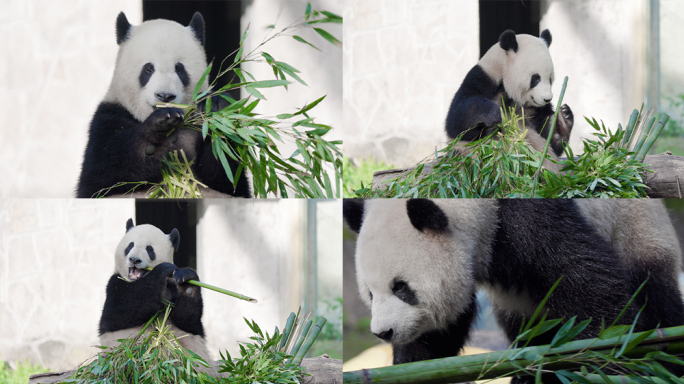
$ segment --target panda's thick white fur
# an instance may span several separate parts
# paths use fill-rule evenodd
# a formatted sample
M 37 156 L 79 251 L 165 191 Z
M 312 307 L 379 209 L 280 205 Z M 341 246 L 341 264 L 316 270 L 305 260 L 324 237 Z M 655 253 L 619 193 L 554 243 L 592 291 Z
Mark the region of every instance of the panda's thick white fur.
M 468 200 L 449 200 L 450 206 L 463 214 L 449 222 L 450 231 L 448 236 L 425 234 L 415 230 L 400 201 L 379 199 L 365 201 L 363 227 L 357 240 L 356 255 L 357 280 L 362 299 L 372 311 L 371 331 L 377 334 L 387 329 L 395 329 L 393 343 L 404 344 L 413 341 L 424 332 L 436 329 L 443 329 L 458 317 L 467 306 L 476 281 L 485 277 L 491 245 L 490 240 L 497 224 L 490 219 L 495 214 L 496 204 L 485 199 L 482 204 L 474 205 Z M 388 277 L 400 276 L 409 281 L 417 292 L 440 292 L 433 296 L 425 296 L 416 306 L 408 305 L 395 296 L 389 288 Z M 369 296 L 373 291 L 373 301 Z
M 465 343 L 476 316 L 475 291 L 481 287 L 488 293 L 498 323 L 511 340 L 517 336 L 523 318 L 529 319 L 551 286 L 563 275 L 562 280 L 546 306 L 549 318 L 595 319 L 579 337 L 596 337 L 602 318 L 609 324 L 619 313 L 640 284 L 649 279 L 644 289 L 620 321 L 630 325 L 641 305 L 648 304 L 638 320 L 637 329 L 643 330 L 684 324 L 684 306 L 678 285 L 678 273 L 681 267 L 681 252 L 678 240 L 664 207 L 659 200 L 515 200 L 472 200 L 436 199 L 432 200 L 344 200 L 344 216 L 351 229 L 359 233 L 356 248 L 356 269 L 358 286 L 362 299 L 371 310 L 371 332 L 393 344 L 395 364 L 456 355 Z M 534 339 L 532 344 L 549 344 L 546 334 Z
M 170 20 L 158 19 L 146 21 L 137 26 L 131 26 L 125 41 L 120 44 L 112 81 L 103 101 L 122 104 L 138 121 L 144 121 L 154 110 L 156 104 L 161 101 L 154 94 L 167 93 L 175 95 L 174 103 L 188 104 L 191 100 L 194 87 L 207 67 L 204 48 L 196 38 L 192 28 Z M 147 63 L 153 64 L 155 73 L 141 90 L 139 83 L 140 70 Z M 189 77 L 189 86 L 184 86 L 176 73 L 175 64 L 182 62 Z M 208 78 L 200 87 L 203 92 L 208 86 Z
M 119 344 L 118 340 L 132 337 L 138 335 L 144 325 L 156 312 L 165 308 L 164 300 L 174 302 L 175 305 L 171 312 L 168 324 L 182 346 L 196 353 L 212 366 L 202 371 L 215 374 L 215 365 L 208 351 L 201 322 L 202 308 L 202 301 L 199 287 L 182 283 L 190 279 L 199 279 L 194 271 L 187 269 L 178 269 L 173 264 L 173 255 L 180 240 L 178 231 L 174 229 L 169 235 L 165 234 L 157 227 L 147 224 L 134 226 L 132 220 L 128 220 L 126 233 L 115 250 L 115 270 L 107 285 L 107 296 L 100 322 L 100 344 L 112 348 Z M 173 320 L 182 318 L 182 330 Z
M 499 42 L 490 48 L 467 75 L 452 101 L 446 120 L 446 132 L 451 139 L 462 135 L 462 141 L 471 141 L 489 134 L 493 126 L 501 122 L 500 108 L 503 100 L 507 107 L 517 106 L 517 115 L 525 115 L 525 128 L 527 128 L 527 139 L 534 149 L 540 151 L 544 148 L 551 119 L 554 113 L 550 103 L 553 97 L 552 86 L 554 79 L 554 69 L 549 50 L 551 35 L 548 30 L 543 31 L 540 37 L 523 34 L 515 35 L 514 31 L 508 30 L 501 34 Z M 552 139 L 550 155 L 555 158 L 563 154 L 563 143 L 568 142 L 574 121 L 573 113 L 567 105 L 563 105 Z M 544 165 L 554 171 L 559 170 L 548 162 Z

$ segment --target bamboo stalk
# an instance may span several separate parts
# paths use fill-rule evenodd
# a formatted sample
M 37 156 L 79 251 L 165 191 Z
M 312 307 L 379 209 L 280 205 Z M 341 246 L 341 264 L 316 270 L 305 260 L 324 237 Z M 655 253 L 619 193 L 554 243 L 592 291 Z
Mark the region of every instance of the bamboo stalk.
M 643 382 L 635 380 L 627 376 L 606 375 L 606 376 L 612 384 L 643 384 Z M 605 384 L 606 382 L 602 376 L 597 374 L 589 374 L 582 376 L 587 380 L 592 383 Z M 650 383 L 659 384 L 669 384 L 668 382 L 657 377 L 649 377 L 647 381 Z
M 655 117 L 650 117 L 647 124 L 645 119 L 644 122 L 644 126 L 639 137 L 639 139 L 636 144 L 634 148 L 634 152 L 638 153 L 641 149 L 645 141 L 650 134 L 653 125 L 654 125 L 655 121 Z M 633 157 L 633 158 L 636 157 L 636 153 Z
M 280 343 L 278 349 L 281 350 L 286 346 L 294 325 L 296 316 L 294 312 L 291 312 L 291 313 L 288 318 L 284 329 L 283 330 L 283 338 Z
M 418 384 L 462 382 L 489 379 L 519 371 L 521 367 L 544 363 L 544 370 L 575 369 L 581 366 L 581 362 L 566 360 L 571 357 L 576 360 L 596 357 L 591 351 L 607 354 L 613 353 L 615 347 L 622 345 L 627 338 L 623 336 L 604 340 L 590 339 L 571 341 L 557 348 L 551 348 L 547 345 L 525 348 L 521 354 L 522 348 L 476 355 L 451 357 L 404 364 L 388 367 L 348 372 L 343 373 L 343 381 L 348 384 L 359 383 L 414 383 Z M 671 354 L 680 354 L 684 352 L 684 326 L 660 329 L 650 335 L 636 347 L 623 355 L 630 357 L 642 357 L 650 352 L 661 350 Z M 540 360 L 532 360 L 517 358 L 513 361 L 507 360 L 516 355 L 522 356 L 546 356 Z M 644 332 L 632 334 L 629 340 L 633 340 Z M 671 342 L 662 349 L 662 345 L 667 342 Z
M 656 125 L 650 133 L 648 138 L 643 146 L 638 153 L 635 158 L 638 160 L 643 162 L 643 160 L 648 152 L 651 148 L 661 133 L 670 117 L 666 114 L 663 114 Z
M 188 280 L 187 283 L 204 288 L 210 289 L 223 294 L 238 298 L 239 299 L 247 301 L 251 303 L 255 303 L 259 302 L 256 299 L 231 291 L 221 288 L 204 283 L 194 280 Z
M 312 324 L 312 320 L 308 320 L 305 325 L 302 332 L 299 334 L 295 344 L 289 354 L 293 356 L 295 356 L 299 350 L 304 340 L 305 340 L 310 328 Z
M 558 116 L 568 81 L 568 76 L 565 76 L 563 84 L 555 112 L 553 118 L 552 123 L 549 129 L 547 140 L 546 144 L 542 153 L 540 163 L 536 173 L 537 176 L 535 178 L 530 197 L 534 197 L 534 195 L 543 163 L 546 157 L 555 128 Z
M 625 143 L 626 144 L 628 148 L 631 141 L 632 134 L 634 133 L 634 128 L 639 116 L 639 111 L 635 109 L 634 110 L 631 115 L 630 118 L 629 122 L 626 128 L 627 130 L 625 137 L 623 139 L 623 143 L 622 147 L 625 147 Z
M 320 333 L 323 327 L 327 320 L 323 316 L 317 320 L 317 321 L 314 327 L 311 331 L 306 340 L 299 351 L 298 351 L 293 360 L 293 363 L 300 365 L 303 358 L 308 352 Z

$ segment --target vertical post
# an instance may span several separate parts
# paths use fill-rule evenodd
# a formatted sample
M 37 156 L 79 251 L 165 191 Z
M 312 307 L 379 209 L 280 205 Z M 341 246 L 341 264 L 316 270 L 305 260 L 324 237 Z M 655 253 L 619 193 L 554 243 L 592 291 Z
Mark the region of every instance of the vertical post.
M 656 114 L 659 112 L 660 88 L 660 57 L 659 18 L 660 14 L 659 9 L 659 0 L 649 0 L 649 26 L 648 49 L 647 87 L 647 110 L 654 109 Z
M 304 263 L 304 298 L 303 313 L 311 313 L 314 317 L 316 314 L 317 290 L 317 199 L 307 199 L 306 220 L 306 253 Z

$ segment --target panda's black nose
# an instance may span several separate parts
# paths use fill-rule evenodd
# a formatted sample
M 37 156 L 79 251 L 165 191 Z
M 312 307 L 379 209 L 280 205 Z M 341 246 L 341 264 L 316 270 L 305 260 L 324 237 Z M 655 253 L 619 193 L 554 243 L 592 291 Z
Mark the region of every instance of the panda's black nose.
M 141 259 L 134 257 L 129 257 L 129 261 L 134 265 L 140 264 L 142 261 Z
M 156 93 L 155 96 L 157 99 L 163 102 L 168 102 L 173 101 L 176 97 L 176 95 L 168 93 Z
M 545 103 L 549 103 L 552 99 L 553 98 L 547 98 L 549 99 L 544 98 L 543 101 L 544 99 Z
M 391 329 L 378 333 L 374 333 L 375 336 L 383 340 L 388 341 L 390 340 L 393 334 L 393 329 Z

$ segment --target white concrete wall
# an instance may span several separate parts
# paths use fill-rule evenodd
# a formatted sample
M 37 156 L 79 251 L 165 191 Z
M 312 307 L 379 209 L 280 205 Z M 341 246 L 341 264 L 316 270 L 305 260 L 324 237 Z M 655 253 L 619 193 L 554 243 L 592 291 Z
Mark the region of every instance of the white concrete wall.
M 3 0 L 1 4 L 3 11 L 0 17 L 0 48 L 4 54 L 0 56 L 0 181 L 0 197 L 70 197 L 74 195 L 87 139 L 88 125 L 97 106 L 105 94 L 112 76 L 117 49 L 115 34 L 115 21 L 118 13 L 124 10 L 130 22 L 136 25 L 142 21 L 142 8 L 140 0 L 90 1 L 58 0 Z
M 449 105 L 464 76 L 475 64 L 479 57 L 479 35 L 478 6 L 476 0 L 383 0 L 350 0 L 345 3 L 344 14 L 344 131 L 345 154 L 353 158 L 365 158 L 371 156 L 378 160 L 385 160 L 396 166 L 409 166 L 431 154 L 446 141 L 444 123 Z
M 115 249 L 125 231 L 126 220 L 135 216 L 134 200 L 83 201 L 60 199 L 39 200 L 35 199 L 0 199 L 0 356 L 7 361 L 21 361 L 27 359 L 53 369 L 72 369 L 97 352 L 92 346 L 98 344 L 97 330 L 104 300 L 106 283 L 114 270 L 113 259 Z

